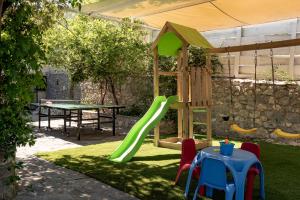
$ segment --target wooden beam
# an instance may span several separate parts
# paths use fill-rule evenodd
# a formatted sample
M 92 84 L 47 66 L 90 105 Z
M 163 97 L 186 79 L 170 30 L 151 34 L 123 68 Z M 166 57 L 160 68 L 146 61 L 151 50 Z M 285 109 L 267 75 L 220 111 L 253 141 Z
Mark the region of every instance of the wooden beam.
M 154 98 L 158 96 L 159 94 L 159 83 L 158 66 L 158 51 L 157 47 L 153 50 L 154 55 L 153 76 L 154 93 Z M 158 123 L 156 127 L 154 129 L 154 145 L 157 146 L 158 146 L 159 137 L 160 132 L 159 128 L 160 124 Z
M 178 72 L 170 72 L 162 71 L 158 71 L 158 75 L 167 76 L 177 76 L 178 74 Z
M 228 47 L 216 48 L 208 49 L 208 52 L 211 53 L 218 53 L 237 52 L 245 51 L 260 50 L 265 49 L 278 48 L 296 46 L 300 46 L 300 38 L 295 38 L 297 39 L 292 39 L 279 41 L 269 42 L 264 43 L 260 43 L 245 45 L 234 46 Z
M 154 93 L 154 98 L 158 96 L 159 94 L 159 76 L 158 71 L 159 73 L 158 66 L 158 59 L 159 61 L 158 54 L 158 50 L 156 47 L 154 50 L 154 56 L 153 71 L 153 77 Z
M 187 40 L 175 29 L 173 27 L 171 23 L 170 22 L 166 22 L 167 25 L 168 23 L 168 29 L 169 27 L 168 31 L 171 32 L 175 33 L 176 36 L 181 40 L 182 40 L 183 44 L 184 42 L 183 47 L 184 45 L 188 46 L 189 44 Z
M 177 58 L 177 71 L 179 72 L 177 78 L 177 93 L 178 99 L 181 104 L 180 108 L 179 106 L 178 109 L 177 114 L 178 116 L 177 120 L 178 128 L 178 138 L 182 138 L 183 136 L 182 118 L 183 105 L 182 101 L 183 97 L 182 92 L 182 64 L 181 66 L 182 60 L 182 53 L 181 49 L 178 53 Z
M 156 39 L 152 44 L 152 49 L 155 49 L 158 45 L 160 38 L 167 32 L 171 32 L 175 33 L 176 36 L 181 40 L 182 40 L 183 43 L 187 43 L 188 45 L 188 43 L 185 39 L 181 34 L 177 32 L 177 30 L 172 27 L 171 23 L 167 21 L 166 23 L 160 32 Z
M 212 112 L 210 105 L 208 108 L 207 106 L 207 111 L 206 115 L 207 119 L 206 118 L 207 128 L 207 140 L 210 147 L 212 144 L 212 120 L 211 122 Z
M 185 139 L 189 137 L 189 110 L 188 106 L 189 100 L 189 81 L 188 62 L 188 43 L 184 43 L 182 49 L 182 61 L 181 65 L 182 69 L 182 101 L 184 104 L 183 111 L 182 109 L 183 114 L 182 119 L 183 125 L 182 123 L 183 137 Z
M 165 24 L 164 26 L 159 33 L 155 40 L 152 44 L 152 49 L 155 50 L 153 49 L 157 48 L 158 43 L 163 34 L 167 32 L 168 30 L 168 24 Z
M 193 119 L 193 116 L 194 112 L 193 114 L 193 109 L 190 108 L 189 111 L 189 138 L 193 138 L 194 131 L 193 130 L 193 124 L 194 126 L 193 121 L 194 123 Z

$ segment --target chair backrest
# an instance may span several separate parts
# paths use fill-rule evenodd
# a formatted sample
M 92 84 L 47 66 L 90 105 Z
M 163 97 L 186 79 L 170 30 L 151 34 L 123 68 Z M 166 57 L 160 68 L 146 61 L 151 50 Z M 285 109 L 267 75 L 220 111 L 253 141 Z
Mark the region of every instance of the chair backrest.
M 193 160 L 196 155 L 196 150 L 195 141 L 192 139 L 184 139 L 182 142 L 182 149 L 180 165 L 182 165 L 188 163 L 192 163 Z
M 214 188 L 221 189 L 226 189 L 227 180 L 226 171 L 226 167 L 224 163 L 220 160 L 212 158 L 204 158 L 201 165 L 201 171 L 200 180 L 201 184 L 207 185 Z
M 249 142 L 244 142 L 243 144 L 242 142 L 241 149 L 243 150 L 251 152 L 256 155 L 256 156 L 260 161 L 260 148 L 258 144 L 256 144 Z

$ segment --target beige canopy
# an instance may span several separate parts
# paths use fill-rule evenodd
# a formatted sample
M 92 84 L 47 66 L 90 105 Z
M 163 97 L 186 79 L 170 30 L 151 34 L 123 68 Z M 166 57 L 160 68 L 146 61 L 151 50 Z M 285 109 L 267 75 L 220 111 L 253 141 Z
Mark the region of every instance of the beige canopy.
M 90 0 L 87 2 L 95 2 L 83 6 L 82 11 L 91 15 L 102 15 L 117 18 L 121 18 L 128 17 L 141 20 L 150 26 L 156 28 L 161 29 L 166 22 L 166 21 L 170 21 L 197 29 L 199 31 L 203 31 L 227 28 L 275 21 L 300 17 L 300 0 L 184 0 L 102 0 Z

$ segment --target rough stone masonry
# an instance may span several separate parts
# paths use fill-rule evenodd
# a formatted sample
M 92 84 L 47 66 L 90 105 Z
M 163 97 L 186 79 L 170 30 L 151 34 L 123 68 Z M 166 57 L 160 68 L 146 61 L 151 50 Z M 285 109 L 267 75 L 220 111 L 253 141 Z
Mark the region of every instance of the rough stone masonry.
M 228 80 L 221 79 L 213 80 L 213 129 L 219 134 L 224 133 L 224 127 L 233 122 L 233 115 L 235 118 L 235 122 L 242 127 L 247 128 L 257 127 L 258 130 L 254 137 L 261 138 L 269 138 L 274 136 L 270 135 L 275 128 L 280 128 L 288 132 L 292 132 L 296 133 L 300 132 L 300 86 L 294 82 L 276 82 L 275 87 L 275 93 L 273 93 L 272 83 L 269 81 L 258 81 L 256 85 L 256 106 L 254 107 L 254 80 L 245 80 L 237 79 L 233 80 L 232 89 L 232 95 L 233 104 L 230 103 L 230 86 Z M 221 117 L 225 114 L 231 115 L 229 122 L 225 122 Z M 253 124 L 253 119 L 255 115 L 255 124 Z

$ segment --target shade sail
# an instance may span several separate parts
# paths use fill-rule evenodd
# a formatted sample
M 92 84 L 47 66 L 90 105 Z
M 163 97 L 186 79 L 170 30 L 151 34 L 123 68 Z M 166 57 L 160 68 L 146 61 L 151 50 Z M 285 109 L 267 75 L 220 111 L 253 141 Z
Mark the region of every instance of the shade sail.
M 169 21 L 195 28 L 199 31 L 204 31 L 248 25 L 256 24 L 287 19 L 300 17 L 300 0 L 290 0 L 286 1 L 282 0 L 187 0 L 183 1 L 179 0 L 99 0 L 94 3 L 88 4 L 83 6 L 82 11 L 92 15 L 103 15 L 118 18 L 122 18 L 127 17 L 139 19 L 143 21 L 150 26 L 156 28 L 161 29 L 166 22 Z

